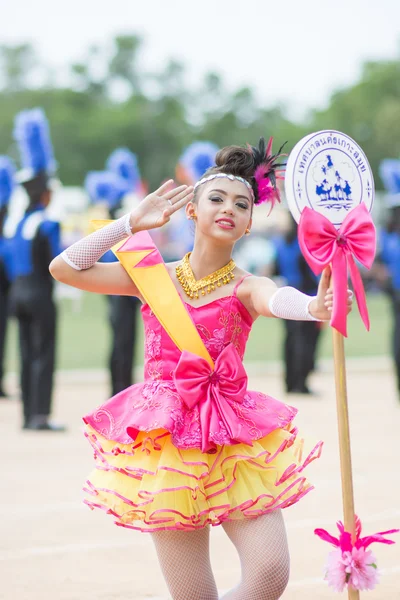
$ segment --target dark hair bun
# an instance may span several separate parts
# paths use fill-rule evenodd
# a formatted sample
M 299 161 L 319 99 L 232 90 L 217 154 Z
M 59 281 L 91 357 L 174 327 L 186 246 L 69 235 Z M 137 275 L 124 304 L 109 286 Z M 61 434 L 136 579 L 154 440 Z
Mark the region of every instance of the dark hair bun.
M 238 146 L 228 146 L 223 148 L 217 153 L 215 161 L 217 166 L 211 170 L 218 172 L 222 172 L 242 177 L 246 179 L 250 179 L 253 177 L 255 168 L 254 158 L 251 152 L 245 148 Z
M 217 154 L 215 159 L 216 165 L 207 170 L 203 177 L 206 178 L 211 175 L 219 173 L 223 173 L 243 178 L 251 185 L 254 195 L 254 203 L 259 204 L 263 202 L 269 202 L 272 208 L 276 202 L 280 202 L 280 194 L 277 185 L 277 180 L 283 179 L 282 170 L 286 164 L 277 162 L 281 157 L 286 155 L 281 154 L 283 145 L 276 154 L 272 154 L 272 144 L 273 140 L 271 137 L 267 145 L 265 140 L 262 136 L 257 147 L 228 146 L 221 149 Z

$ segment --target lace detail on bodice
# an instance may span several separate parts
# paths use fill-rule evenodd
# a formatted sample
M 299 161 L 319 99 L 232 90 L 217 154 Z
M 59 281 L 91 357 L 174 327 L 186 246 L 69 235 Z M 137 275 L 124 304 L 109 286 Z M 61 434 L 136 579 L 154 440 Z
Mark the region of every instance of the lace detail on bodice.
M 163 376 L 163 366 L 161 350 L 162 342 L 161 327 L 153 312 L 147 307 L 144 308 L 148 308 L 148 314 L 146 319 L 145 314 L 143 310 L 143 315 L 145 327 L 144 368 L 144 374 L 145 380 L 160 380 Z
M 206 347 L 213 359 L 216 359 L 225 346 L 232 343 L 236 348 L 243 361 L 244 352 L 251 327 L 246 327 L 246 323 L 242 326 L 243 317 L 240 310 L 232 310 L 226 311 L 225 307 L 220 307 L 219 310 L 218 327 L 211 330 L 206 326 L 202 324 L 196 324 L 197 329 Z
M 226 346 L 232 342 L 242 360 L 245 352 L 247 342 L 253 322 L 251 315 L 235 295 L 218 299 L 202 306 L 196 307 L 186 304 L 187 309 L 211 357 L 215 360 Z M 145 328 L 145 380 L 171 379 L 171 375 L 180 357 L 180 351 L 165 332 L 148 305 L 143 305 L 142 312 Z

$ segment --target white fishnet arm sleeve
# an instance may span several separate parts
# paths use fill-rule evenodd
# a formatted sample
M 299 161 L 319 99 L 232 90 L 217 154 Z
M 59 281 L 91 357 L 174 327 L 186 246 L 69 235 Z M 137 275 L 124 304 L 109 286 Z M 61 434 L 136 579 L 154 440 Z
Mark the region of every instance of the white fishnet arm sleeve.
M 308 321 L 320 321 L 309 313 L 309 306 L 312 300 L 315 299 L 315 296 L 309 296 L 292 287 L 284 286 L 286 287 L 279 288 L 272 296 L 269 301 L 269 308 L 272 314 L 277 317 L 289 320 Z
M 109 250 L 116 244 L 132 234 L 130 226 L 130 214 L 126 215 L 101 229 L 87 236 L 69 247 L 64 251 L 60 255 L 67 264 L 76 270 L 85 270 L 91 267 Z

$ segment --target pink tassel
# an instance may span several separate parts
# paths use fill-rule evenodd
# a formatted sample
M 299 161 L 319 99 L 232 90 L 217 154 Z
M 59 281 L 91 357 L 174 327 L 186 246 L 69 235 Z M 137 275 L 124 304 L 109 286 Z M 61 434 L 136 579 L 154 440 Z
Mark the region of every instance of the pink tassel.
M 333 536 L 323 529 L 315 529 L 314 533 L 323 540 L 338 548 L 328 555 L 326 579 L 331 587 L 336 591 L 341 592 L 346 587 L 362 591 L 363 590 L 373 590 L 378 582 L 378 574 L 375 557 L 367 548 L 374 542 L 388 544 L 396 543 L 383 537 L 390 534 L 399 533 L 400 529 L 393 529 L 361 538 L 361 532 L 362 528 L 360 519 L 355 516 L 355 542 L 352 542 L 351 533 L 345 531 L 343 523 L 338 520 L 339 539 Z

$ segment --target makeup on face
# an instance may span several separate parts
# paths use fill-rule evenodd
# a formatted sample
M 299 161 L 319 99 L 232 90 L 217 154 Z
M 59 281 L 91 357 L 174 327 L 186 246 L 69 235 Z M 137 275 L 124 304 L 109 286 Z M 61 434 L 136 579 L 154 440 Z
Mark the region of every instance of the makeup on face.
M 212 189 L 207 192 L 208 198 L 212 201 L 224 200 L 228 199 L 230 194 L 225 190 L 217 188 L 219 189 Z M 248 210 L 251 206 L 251 202 L 248 196 L 240 194 L 235 194 L 233 197 L 236 205 L 243 210 Z

